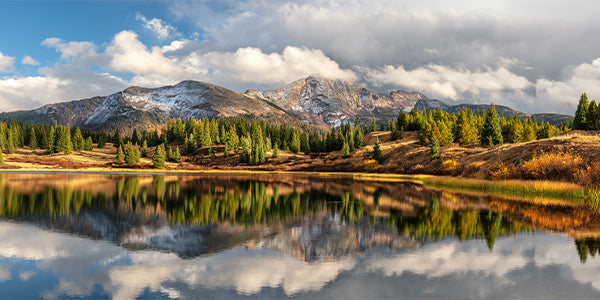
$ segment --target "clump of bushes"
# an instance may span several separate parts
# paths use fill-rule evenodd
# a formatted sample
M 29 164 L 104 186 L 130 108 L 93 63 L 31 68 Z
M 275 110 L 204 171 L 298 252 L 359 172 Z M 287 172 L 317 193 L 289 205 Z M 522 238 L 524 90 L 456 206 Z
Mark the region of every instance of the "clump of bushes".
M 520 168 L 521 176 L 525 179 L 561 180 L 566 181 L 573 181 L 576 174 L 582 169 L 584 169 L 584 163 L 582 157 L 570 152 L 541 152 L 525 163 Z

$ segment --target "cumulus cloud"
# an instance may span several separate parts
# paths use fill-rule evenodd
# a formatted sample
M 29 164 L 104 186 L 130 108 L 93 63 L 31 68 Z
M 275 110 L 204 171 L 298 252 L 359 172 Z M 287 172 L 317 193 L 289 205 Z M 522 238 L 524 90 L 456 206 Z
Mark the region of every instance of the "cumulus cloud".
M 467 93 L 478 95 L 483 91 L 522 90 L 527 88 L 532 85 L 525 77 L 516 75 L 507 69 L 502 67 L 495 69 L 488 68 L 480 71 L 472 71 L 465 68 L 454 68 L 446 66 L 433 64 L 411 70 L 407 70 L 402 66 L 386 66 L 382 68 L 366 70 L 365 80 L 375 86 L 388 85 L 394 85 L 420 91 L 434 97 L 440 97 L 446 99 L 458 100 Z
M 159 39 L 166 39 L 172 35 L 177 33 L 176 28 L 162 20 L 157 18 L 153 18 L 149 20 L 143 15 L 138 12 L 136 15 L 136 20 L 142 23 L 145 29 L 152 31 Z
M 5 55 L 1 52 L 0 53 L 0 73 L 5 72 L 10 72 L 13 70 L 14 66 L 14 57 L 9 56 Z
M 96 54 L 96 46 L 94 43 L 86 41 L 76 41 L 66 42 L 59 38 L 53 37 L 45 39 L 42 43 L 42 45 L 54 48 L 61 53 L 61 59 L 65 60 L 70 59 L 74 59 L 83 56 L 92 56 Z
M 29 65 L 36 66 L 40 64 L 40 63 L 30 56 L 29 55 L 25 55 L 22 60 L 21 63 L 25 65 Z
M 263 84 L 285 84 L 314 73 L 318 73 L 326 77 L 355 81 L 357 77 L 353 70 L 341 69 L 337 62 L 329 58 L 321 50 L 293 47 L 289 46 L 280 53 L 263 53 L 260 49 L 251 47 L 241 48 L 234 52 L 215 52 L 203 53 L 195 52 L 179 61 L 190 72 L 203 69 L 204 77 L 225 80 L 229 80 L 246 83 Z

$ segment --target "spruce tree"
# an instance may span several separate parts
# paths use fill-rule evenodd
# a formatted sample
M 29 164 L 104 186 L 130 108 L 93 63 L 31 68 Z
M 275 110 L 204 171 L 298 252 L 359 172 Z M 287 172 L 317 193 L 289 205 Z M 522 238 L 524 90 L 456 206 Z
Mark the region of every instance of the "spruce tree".
M 370 132 L 375 132 L 376 130 L 376 123 L 374 115 L 371 120 L 370 127 Z
M 189 137 L 186 137 L 185 144 L 185 151 L 186 155 L 192 155 L 196 154 L 197 149 L 196 144 L 195 137 L 193 133 L 191 133 Z
M 245 163 L 249 163 L 250 161 L 251 146 L 252 144 L 251 139 L 249 136 L 245 136 L 241 138 L 240 145 L 242 149 L 241 148 L 240 158 L 240 162 Z
M 347 141 L 343 146 L 341 151 L 342 157 L 342 158 L 346 158 L 350 157 L 349 143 L 348 145 Z
M 180 151 L 177 145 L 173 154 L 173 161 L 176 162 L 180 161 L 181 157 Z
M 38 147 L 38 144 L 34 127 L 31 127 L 29 139 L 29 145 L 33 151 L 34 150 Z
M 434 138 L 430 147 L 430 159 L 433 160 L 439 158 L 440 154 L 440 145 L 437 139 L 438 138 Z
M 118 128 L 116 128 L 114 134 L 112 138 L 113 146 L 117 148 L 122 145 L 122 138 L 120 134 L 120 132 Z
M 4 164 L 4 159 L 3 154 L 1 148 L 0 150 L 0 165 Z
M 84 146 L 85 141 L 83 137 L 79 128 L 76 128 L 73 137 L 72 142 L 73 148 L 75 151 L 79 151 L 83 149 L 85 145 Z
M 364 144 L 364 135 L 362 129 L 359 127 L 358 126 L 354 141 L 355 144 L 354 147 L 356 149 L 362 148 Z
M 129 141 L 126 146 L 124 159 L 126 163 L 130 165 L 135 164 L 139 162 L 139 158 L 140 156 L 139 151 L 137 148 L 137 146 L 133 146 Z
M 93 142 L 91 136 L 90 136 L 85 140 L 84 149 L 84 150 L 88 151 L 92 151 L 93 149 Z
M 147 142 L 145 139 L 142 144 L 141 153 L 141 157 L 148 157 L 148 147 Z
M 381 152 L 379 139 L 377 137 L 373 149 L 372 158 L 378 162 L 380 165 L 383 161 L 382 152 Z
M 276 142 L 273 148 L 273 150 L 272 157 L 277 158 L 279 158 L 280 157 L 279 148 L 278 144 Z
M 44 147 L 47 151 L 49 153 L 54 153 L 55 151 L 54 147 L 55 141 L 55 131 L 54 127 L 50 127 L 49 131 L 44 137 Z
M 493 104 L 493 102 L 490 106 L 486 115 L 482 130 L 481 137 L 481 144 L 484 145 L 490 145 L 490 146 L 503 144 L 502 129 L 500 125 L 499 117 Z
M 166 153 L 165 151 L 164 144 L 161 144 L 156 147 L 156 149 L 152 158 L 152 163 L 154 168 L 163 168 L 165 167 Z
M 299 135 L 297 131 L 294 131 L 294 133 L 292 137 L 292 141 L 289 150 L 294 153 L 298 153 L 300 151 L 301 147 L 301 143 Z
M 98 141 L 97 148 L 102 149 L 106 144 L 106 137 L 104 135 L 100 135 L 98 139 Z
M 121 146 L 119 146 L 117 151 L 117 155 L 116 157 L 118 162 L 124 162 L 125 156 L 123 150 Z
M 589 106 L 588 101 L 588 99 L 586 93 L 583 93 L 581 96 L 575 113 L 575 117 L 573 121 L 573 129 L 580 130 L 586 130 L 587 128 L 587 111 Z
M 7 131 L 6 148 L 6 149 L 9 154 L 13 154 L 14 153 L 15 145 L 15 139 L 13 135 L 13 131 L 14 130 L 10 129 Z

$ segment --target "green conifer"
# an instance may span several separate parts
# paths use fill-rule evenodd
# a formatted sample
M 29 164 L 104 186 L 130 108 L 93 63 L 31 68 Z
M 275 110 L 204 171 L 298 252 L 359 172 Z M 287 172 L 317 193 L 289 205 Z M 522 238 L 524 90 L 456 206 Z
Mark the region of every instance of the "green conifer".
M 154 154 L 152 158 L 152 163 L 154 168 L 163 168 L 165 167 L 166 153 L 165 151 L 164 144 L 161 144 L 156 147 Z
M 145 139 L 142 144 L 141 153 L 141 157 L 148 157 L 148 147 L 147 142 Z
M 38 147 L 38 144 L 36 134 L 34 128 L 35 127 L 31 127 L 29 139 L 29 145 L 33 151 L 34 150 Z
M 350 157 L 350 154 L 349 145 L 347 141 L 343 146 L 341 151 L 342 157 L 342 158 L 346 158 Z
M 121 146 L 119 146 L 117 151 L 117 155 L 116 157 L 118 162 L 124 162 L 125 156 L 123 150 Z
M 573 121 L 573 129 L 580 130 L 586 130 L 587 128 L 587 111 L 589 106 L 588 101 L 588 99 L 586 93 L 583 93 L 581 96 L 575 113 L 575 117 Z
M 84 150 L 88 151 L 92 151 L 93 149 L 93 142 L 91 136 L 87 136 L 89 137 L 85 140 L 84 149 Z
M 382 152 L 381 152 L 379 139 L 377 137 L 373 149 L 372 158 L 378 162 L 380 165 L 383 161 Z
M 495 108 L 493 104 L 491 104 L 486 115 L 482 130 L 481 137 L 481 144 L 486 145 L 499 145 L 503 144 L 502 130 L 499 118 Z

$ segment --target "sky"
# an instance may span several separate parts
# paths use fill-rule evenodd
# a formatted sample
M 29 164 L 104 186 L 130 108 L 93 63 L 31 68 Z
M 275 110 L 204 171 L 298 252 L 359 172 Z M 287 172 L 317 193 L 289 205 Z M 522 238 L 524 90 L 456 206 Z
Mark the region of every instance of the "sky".
M 590 99 L 600 99 L 600 13 L 600 7 L 594 0 L 462 0 L 458 1 L 432 0 L 411 1 L 401 0 L 301 0 L 195 1 L 131 0 L 127 1 L 73 0 L 54 1 L 48 0 L 0 1 L 0 111 L 36 108 L 45 104 L 111 94 L 130 86 L 159 87 L 190 79 L 208 82 L 241 92 L 248 89 L 263 90 L 277 88 L 312 74 L 351 81 L 376 92 L 387 93 L 392 90 L 417 91 L 450 104 L 467 103 L 491 103 L 506 105 L 527 112 L 552 112 L 573 114 L 580 96 L 585 91 Z

